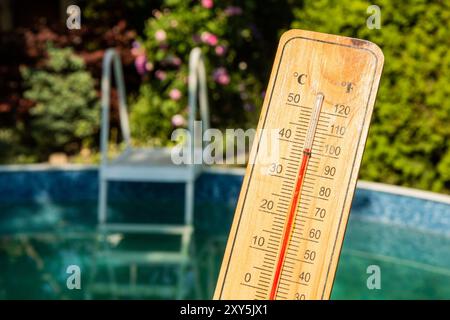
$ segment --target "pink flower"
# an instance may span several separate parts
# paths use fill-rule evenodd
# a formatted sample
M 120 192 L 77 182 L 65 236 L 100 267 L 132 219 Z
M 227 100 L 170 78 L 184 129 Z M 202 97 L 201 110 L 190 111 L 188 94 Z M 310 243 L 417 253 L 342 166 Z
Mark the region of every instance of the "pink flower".
M 176 89 L 172 89 L 169 93 L 169 96 L 172 100 L 177 101 L 182 97 L 182 94 L 180 90 Z
M 155 32 L 155 38 L 158 42 L 162 42 L 166 40 L 167 36 L 166 32 L 164 30 L 160 29 Z
M 162 81 L 166 79 L 167 75 L 164 71 L 160 70 L 158 70 L 155 72 L 155 76 L 158 80 Z
M 213 0 L 201 0 L 201 4 L 204 8 L 209 9 L 211 9 L 214 5 L 214 4 Z
M 228 16 L 241 15 L 242 13 L 242 8 L 235 6 L 228 6 L 224 11 L 224 13 Z
M 135 67 L 137 71 L 140 75 L 144 75 L 145 74 L 147 70 L 146 67 L 147 63 L 147 59 L 145 55 L 140 55 L 136 57 L 135 62 Z
M 217 45 L 218 41 L 218 37 L 215 35 L 211 34 L 211 36 L 210 34 L 207 40 L 207 43 L 212 46 L 213 46 Z
M 171 118 L 171 122 L 173 126 L 178 127 L 183 126 L 185 124 L 185 120 L 183 116 L 179 114 L 176 114 Z
M 228 85 L 230 82 L 230 77 L 226 69 L 222 67 L 221 67 L 217 69 L 216 69 L 213 74 L 213 77 L 216 82 L 222 85 Z
M 175 56 L 173 57 L 172 57 L 170 61 L 173 65 L 178 67 L 179 66 L 180 66 L 182 62 L 180 58 Z
M 215 53 L 219 56 L 223 56 L 226 52 L 226 47 L 221 45 L 217 46 L 215 48 Z
M 218 42 L 218 37 L 215 35 L 209 32 L 203 32 L 201 36 L 201 38 L 203 42 L 208 44 L 212 46 L 216 46 Z

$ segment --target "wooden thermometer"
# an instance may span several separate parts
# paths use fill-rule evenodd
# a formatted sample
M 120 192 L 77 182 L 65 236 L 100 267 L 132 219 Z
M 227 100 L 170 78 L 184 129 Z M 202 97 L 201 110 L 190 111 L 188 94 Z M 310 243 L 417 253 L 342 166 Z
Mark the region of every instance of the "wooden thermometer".
M 214 297 L 216 299 L 329 299 L 346 227 L 384 60 L 381 50 L 371 42 L 345 37 L 300 30 L 290 30 L 282 36 L 276 55 L 257 131 L 229 237 Z M 266 152 L 268 145 L 272 146 L 273 152 Z

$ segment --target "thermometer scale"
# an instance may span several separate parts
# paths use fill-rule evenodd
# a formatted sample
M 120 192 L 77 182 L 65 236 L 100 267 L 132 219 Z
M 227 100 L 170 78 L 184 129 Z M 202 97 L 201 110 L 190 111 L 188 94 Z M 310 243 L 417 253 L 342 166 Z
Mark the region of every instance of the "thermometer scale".
M 282 36 L 276 55 L 252 151 L 237 206 L 215 292 L 214 299 L 288 299 L 293 300 L 326 299 L 330 296 L 358 174 L 384 60 L 381 50 L 373 43 L 362 40 L 301 30 L 290 30 Z M 271 153 L 264 152 L 268 147 L 272 146 Z

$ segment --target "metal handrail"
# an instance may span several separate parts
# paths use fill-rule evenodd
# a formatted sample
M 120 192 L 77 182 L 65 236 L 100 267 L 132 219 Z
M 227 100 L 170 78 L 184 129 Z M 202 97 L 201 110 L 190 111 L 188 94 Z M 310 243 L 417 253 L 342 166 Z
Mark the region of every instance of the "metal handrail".
M 190 54 L 189 61 L 188 99 L 189 109 L 189 130 L 192 134 L 194 131 L 194 123 L 196 118 L 197 102 L 198 97 L 200 108 L 200 114 L 203 124 L 203 131 L 206 131 L 210 127 L 209 118 L 209 108 L 207 91 L 206 74 L 204 61 L 201 49 L 197 47 L 192 50 Z M 197 98 L 197 91 L 199 95 Z
M 119 113 L 122 135 L 127 148 L 129 148 L 131 144 L 130 132 L 128 115 L 127 111 L 126 94 L 121 61 L 119 56 L 115 49 L 110 48 L 106 50 L 103 60 L 101 87 L 101 103 L 102 113 L 101 136 L 100 146 L 101 150 L 101 160 L 102 164 L 106 164 L 107 160 L 108 148 L 109 126 L 110 94 L 111 92 L 111 64 L 114 63 L 114 74 L 118 93 L 119 105 Z
M 110 48 L 106 50 L 103 61 L 103 66 L 101 88 L 101 103 L 102 113 L 101 136 L 100 146 L 101 152 L 101 163 L 106 164 L 108 160 L 109 116 L 110 108 L 111 78 L 111 64 L 114 63 L 114 76 L 115 76 L 119 102 L 119 115 L 122 134 L 127 149 L 131 148 L 131 138 L 127 108 L 125 86 L 123 77 L 122 64 L 119 56 L 115 49 Z M 199 104 L 203 132 L 209 129 L 209 109 L 205 66 L 203 56 L 200 48 L 194 48 L 191 52 L 189 58 L 188 98 L 189 112 L 189 121 L 188 128 L 190 133 L 194 136 L 194 130 L 197 108 Z M 192 143 L 192 147 L 197 144 Z
M 131 137 L 127 110 L 125 86 L 123 76 L 122 65 L 118 53 L 113 49 L 107 49 L 103 61 L 103 67 L 101 87 L 101 94 L 102 122 L 100 139 L 101 157 L 98 218 L 99 222 L 99 230 L 106 232 L 111 231 L 129 232 L 160 233 L 181 235 L 181 247 L 180 252 L 183 257 L 188 257 L 192 242 L 193 222 L 193 207 L 195 175 L 193 174 L 186 180 L 185 207 L 185 225 L 173 226 L 157 224 L 150 225 L 146 224 L 140 225 L 133 224 L 129 225 L 122 223 L 107 223 L 107 177 L 102 174 L 107 169 L 108 155 L 110 104 L 112 65 L 114 65 L 114 75 L 118 92 L 120 124 L 122 135 L 126 145 L 126 152 L 131 151 Z M 195 131 L 195 124 L 197 108 L 199 105 L 203 131 L 209 129 L 209 112 L 205 67 L 200 48 L 195 48 L 190 52 L 189 61 L 188 96 L 189 112 L 189 130 L 193 138 L 199 136 Z M 113 270 L 111 270 L 113 285 L 113 292 L 116 288 Z M 191 138 L 192 143 L 190 147 L 194 148 L 197 144 L 195 140 Z M 194 166 L 189 166 L 190 170 L 195 171 Z M 183 283 L 180 282 L 180 289 Z

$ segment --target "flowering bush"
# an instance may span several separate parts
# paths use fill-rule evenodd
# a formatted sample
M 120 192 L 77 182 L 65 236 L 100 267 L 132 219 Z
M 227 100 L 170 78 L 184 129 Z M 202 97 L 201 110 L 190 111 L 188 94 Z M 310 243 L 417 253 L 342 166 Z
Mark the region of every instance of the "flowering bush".
M 254 63 L 253 54 L 258 54 L 260 42 L 255 40 L 255 28 L 251 26 L 243 8 L 231 5 L 229 1 L 197 0 L 193 1 L 177 0 L 166 0 L 160 10 L 153 10 L 153 16 L 147 22 L 143 37 L 133 44 L 132 52 L 135 57 L 135 68 L 143 78 L 140 94 L 133 103 L 131 117 L 134 138 L 139 141 L 159 145 L 167 144 L 173 128 L 187 125 L 187 86 L 189 53 L 195 47 L 201 48 L 205 58 L 207 72 L 212 125 L 221 128 L 232 126 L 246 127 L 253 126 L 259 115 L 258 109 L 262 102 L 262 83 L 255 76 L 255 69 L 261 69 Z

